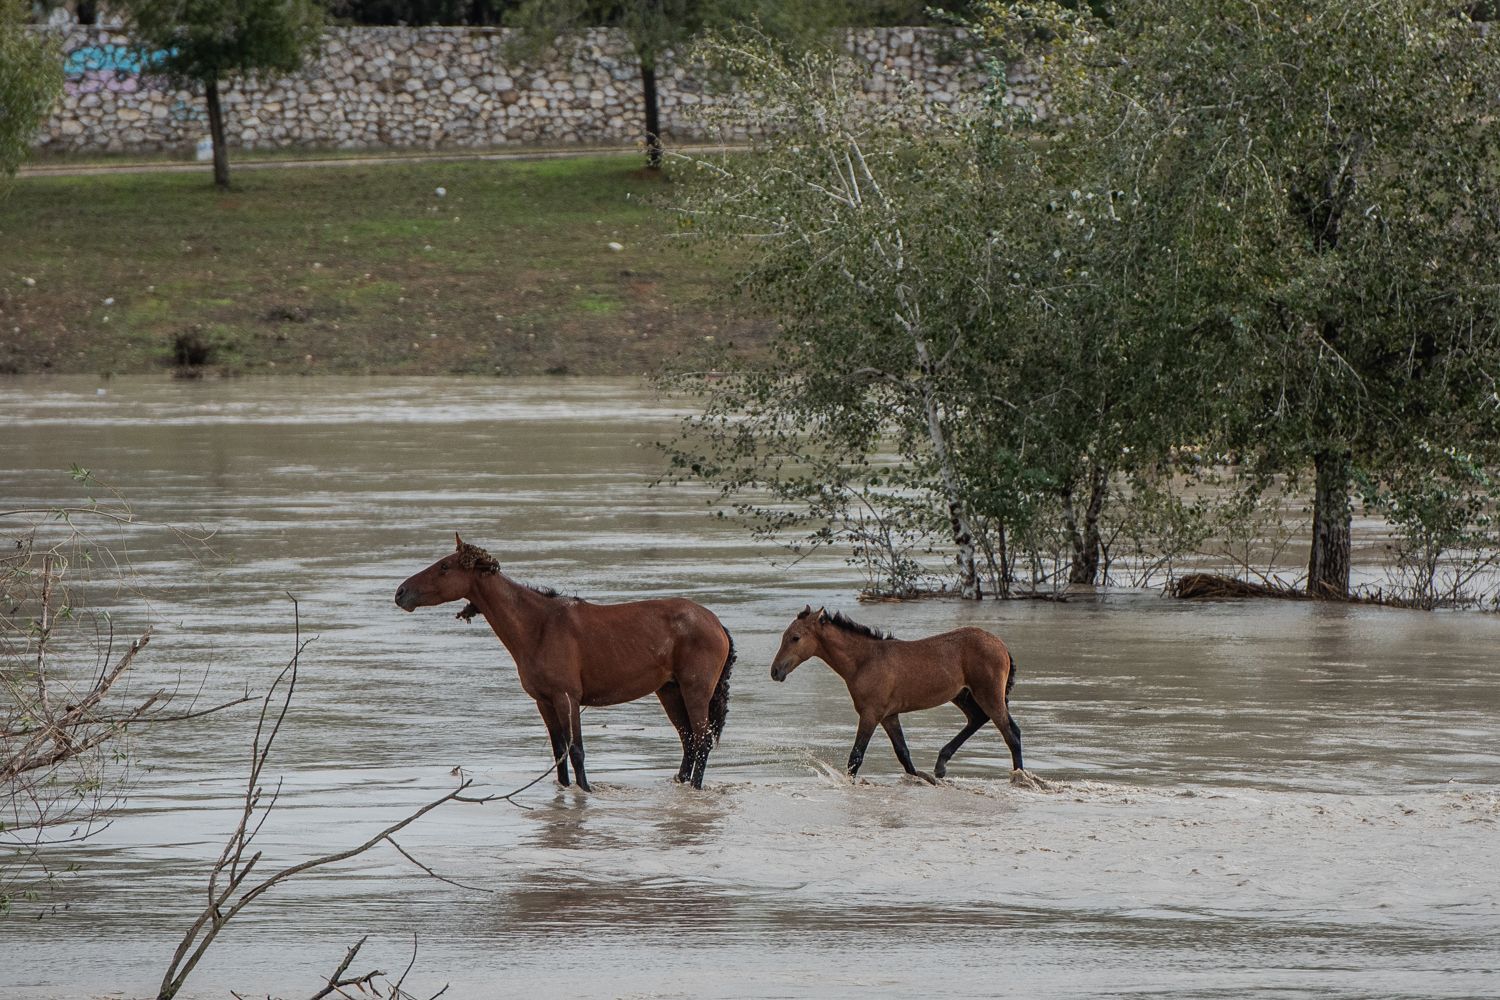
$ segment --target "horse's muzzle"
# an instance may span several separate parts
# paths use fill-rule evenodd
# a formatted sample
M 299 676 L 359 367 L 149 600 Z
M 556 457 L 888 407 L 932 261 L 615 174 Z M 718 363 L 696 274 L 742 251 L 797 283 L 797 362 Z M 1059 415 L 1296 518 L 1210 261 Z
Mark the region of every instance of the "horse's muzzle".
M 771 669 L 771 676 L 774 681 L 779 682 L 783 682 L 789 673 L 791 668 L 785 667 L 778 663 L 773 665 Z
M 417 606 L 418 598 L 415 592 L 403 586 L 398 589 L 395 595 L 395 602 L 398 607 L 408 612 L 414 611 Z

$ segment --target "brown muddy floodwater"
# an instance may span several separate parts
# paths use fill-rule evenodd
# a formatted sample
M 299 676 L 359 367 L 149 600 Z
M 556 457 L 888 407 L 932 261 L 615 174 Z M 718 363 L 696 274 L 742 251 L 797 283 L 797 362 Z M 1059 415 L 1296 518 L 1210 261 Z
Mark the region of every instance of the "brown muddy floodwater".
M 670 783 L 677 743 L 654 700 L 585 714 L 593 796 L 540 783 L 514 805 L 444 806 L 399 839 L 428 865 L 485 893 L 428 879 L 388 849 L 273 891 L 230 927 L 189 983 L 189 996 L 311 996 L 354 939 L 370 934 L 358 965 L 400 971 L 420 942 L 407 990 L 455 997 L 1154 996 L 1500 996 L 1500 622 L 1495 616 L 1281 603 L 1179 604 L 1142 592 L 1064 604 L 928 602 L 857 607 L 857 575 L 831 556 L 786 566 L 726 523 L 707 519 L 703 492 L 648 487 L 677 414 L 634 381 L 287 380 L 195 382 L 63 379 L 0 382 L 0 506 L 78 500 L 67 466 L 76 462 L 125 492 L 139 518 L 216 527 L 218 556 L 200 565 L 165 532 L 104 527 L 154 593 L 118 609 L 119 629 L 158 628 L 135 685 L 208 672 L 208 696 L 266 684 L 292 649 L 290 591 L 302 603 L 303 683 L 272 768 L 285 787 L 261 838 L 268 868 L 351 845 L 453 785 L 460 765 L 488 791 L 510 791 L 546 768 L 545 732 L 503 649 L 483 625 L 454 621 L 455 606 L 402 614 L 391 603 L 395 584 L 451 547 L 454 530 L 493 551 L 512 576 L 601 600 L 685 594 L 717 610 L 740 647 L 728 725 L 700 795 Z M 41 919 L 0 919 L 0 998 L 152 996 L 237 810 L 254 712 L 245 710 L 145 737 L 138 750 L 149 766 L 117 822 L 71 855 L 81 868 L 56 890 L 66 909 Z M 1013 700 L 1031 768 L 1057 785 L 1051 794 L 1011 788 L 1004 745 L 993 730 L 975 736 L 937 789 L 904 779 L 878 732 L 858 786 L 839 777 L 855 724 L 842 682 L 816 662 L 774 685 L 768 669 L 781 629 L 804 603 L 823 604 L 908 637 L 974 623 L 1003 635 L 1021 666 Z M 907 738 L 923 768 L 961 723 L 955 708 L 907 717 Z

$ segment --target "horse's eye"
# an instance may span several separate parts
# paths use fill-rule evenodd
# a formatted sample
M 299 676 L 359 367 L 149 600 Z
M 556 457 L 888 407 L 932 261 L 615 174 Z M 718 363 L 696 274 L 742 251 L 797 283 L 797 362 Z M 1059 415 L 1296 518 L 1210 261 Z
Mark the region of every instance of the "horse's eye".
M 790 641 L 795 642 L 799 641 L 800 640 L 800 636 L 795 635 L 793 636 L 792 636 Z

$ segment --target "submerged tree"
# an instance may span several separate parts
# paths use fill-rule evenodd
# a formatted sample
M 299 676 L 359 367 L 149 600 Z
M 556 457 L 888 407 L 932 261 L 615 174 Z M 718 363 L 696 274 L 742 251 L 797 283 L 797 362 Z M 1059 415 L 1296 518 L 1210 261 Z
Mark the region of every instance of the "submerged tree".
M 62 60 L 43 36 L 25 29 L 27 6 L 19 0 L 0 0 L 0 192 L 26 156 L 53 102 L 62 90 Z
M 914 567 L 898 546 L 941 534 L 954 555 L 960 593 L 980 597 L 983 579 L 1003 594 L 1016 574 L 1017 549 L 1030 555 L 1033 585 L 1045 585 L 1066 564 L 1068 582 L 1095 583 L 1103 561 L 1101 519 L 1118 474 L 1157 467 L 1202 416 L 1173 361 L 1192 356 L 1190 328 L 1153 312 L 1146 261 L 1156 230 L 1104 178 L 1085 171 L 1094 161 L 995 93 L 953 109 L 932 105 L 916 90 L 892 105 L 872 105 L 860 92 L 857 67 L 832 57 L 783 57 L 764 47 L 734 50 L 746 83 L 728 126 L 770 122 L 769 151 L 704 164 L 706 196 L 692 202 L 693 228 L 740 241 L 752 255 L 740 287 L 784 329 L 772 366 L 705 385 L 708 410 L 675 445 L 675 466 L 715 484 L 768 531 L 809 527 L 815 541 L 848 540 L 867 556 L 875 546 L 891 590 L 910 590 Z M 752 500 L 757 490 L 770 491 L 770 506 Z
M 1031 169 L 1032 153 L 1023 143 L 971 116 L 944 113 L 916 95 L 878 108 L 864 101 L 857 81 L 863 69 L 833 55 L 782 56 L 766 45 L 722 46 L 717 52 L 745 82 L 725 115 L 727 129 L 759 122 L 776 151 L 700 162 L 704 183 L 686 205 L 691 228 L 750 246 L 751 261 L 740 285 L 748 297 L 782 324 L 776 356 L 769 366 L 698 387 L 709 391 L 707 411 L 672 448 L 675 468 L 713 483 L 770 531 L 807 526 L 812 540 L 872 542 L 859 534 L 871 518 L 884 539 L 893 531 L 921 534 L 941 523 L 955 553 L 959 589 L 965 597 L 981 597 L 980 550 L 965 453 L 975 385 L 969 373 L 1009 306 L 1005 283 L 993 278 L 1005 263 L 1007 218 L 1018 202 L 1013 191 Z M 894 544 L 885 555 L 889 568 L 899 568 L 903 556 Z M 762 506 L 753 497 L 768 490 L 773 502 Z
M 299 69 L 319 44 L 324 26 L 323 7 L 315 0 L 123 0 L 125 19 L 135 43 L 147 51 L 152 69 L 181 83 L 203 88 L 213 147 L 213 172 L 215 185 L 222 189 L 229 187 L 228 154 L 220 89 L 222 83 L 256 73 L 289 73 Z
M 1110 185 L 1156 236 L 1139 294 L 1197 338 L 1198 390 L 1214 399 L 1201 439 L 1217 440 L 1264 469 L 1313 473 L 1313 540 L 1308 567 L 1308 591 L 1333 597 L 1349 593 L 1352 494 L 1356 481 L 1395 481 L 1454 450 L 1492 462 L 1500 428 L 1497 242 L 1500 232 L 1500 125 L 1500 51 L 1459 9 L 1440 0 L 1272 0 L 1135 0 L 1114 5 L 1110 24 L 1043 4 L 991 5 L 987 26 L 997 44 L 1023 36 L 1064 39 L 1050 47 L 1044 64 L 1054 86 L 1054 138 L 1080 152 L 1082 169 Z

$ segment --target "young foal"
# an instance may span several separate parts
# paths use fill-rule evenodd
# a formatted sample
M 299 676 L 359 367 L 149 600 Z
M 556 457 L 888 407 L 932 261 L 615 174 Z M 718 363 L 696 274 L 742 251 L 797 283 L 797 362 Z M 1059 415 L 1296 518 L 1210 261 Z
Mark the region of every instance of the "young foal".
M 567 762 L 570 758 L 580 789 L 591 790 L 585 774 L 580 725 L 580 708 L 624 703 L 655 693 L 682 740 L 683 756 L 677 778 L 701 789 L 707 758 L 725 723 L 734 646 L 730 635 L 711 611 L 685 599 L 648 600 L 601 606 L 516 583 L 500 572 L 498 562 L 482 549 L 456 537 L 456 552 L 406 580 L 396 591 L 395 603 L 405 610 L 465 599 L 470 602 L 458 616 L 467 620 L 481 613 L 514 658 L 522 688 L 535 700 L 550 737 L 560 784 L 569 785 Z
M 774 681 L 783 681 L 797 665 L 814 656 L 822 659 L 845 680 L 859 717 L 857 734 L 847 767 L 851 777 L 857 773 L 876 724 L 882 724 L 905 771 L 935 784 L 935 778 L 914 768 L 899 721 L 899 713 L 932 708 L 950 700 L 966 714 L 969 724 L 941 750 L 933 773 L 941 779 L 947 764 L 964 742 L 987 722 L 993 720 L 1009 747 L 1015 772 L 1024 774 L 1020 730 L 1008 711 L 1008 697 L 1014 681 L 1015 663 L 1003 641 L 979 628 L 963 628 L 915 641 L 901 641 L 822 609 L 815 613 L 808 605 L 786 630 L 770 671 Z

